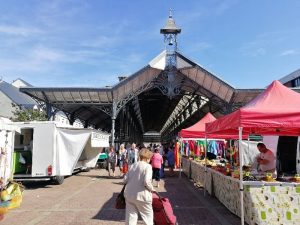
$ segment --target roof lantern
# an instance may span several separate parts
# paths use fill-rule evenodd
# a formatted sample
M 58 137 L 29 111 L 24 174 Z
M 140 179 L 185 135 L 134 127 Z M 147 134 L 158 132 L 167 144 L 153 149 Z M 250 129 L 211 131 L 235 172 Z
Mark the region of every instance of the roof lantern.
M 166 24 L 161 30 L 160 28 L 160 33 L 163 34 L 177 34 L 181 33 L 181 29 L 176 26 L 175 21 L 173 18 L 172 14 L 172 10 L 169 11 L 169 16 L 167 20 Z

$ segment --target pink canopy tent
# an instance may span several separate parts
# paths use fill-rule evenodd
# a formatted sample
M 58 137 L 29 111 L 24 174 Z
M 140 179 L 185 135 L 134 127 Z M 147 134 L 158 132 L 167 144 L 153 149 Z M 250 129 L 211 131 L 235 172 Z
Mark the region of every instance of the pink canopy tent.
M 209 111 L 202 119 L 195 124 L 190 127 L 183 129 L 179 132 L 179 137 L 183 139 L 202 139 L 206 138 L 215 139 L 233 139 L 238 138 L 238 134 L 236 132 L 230 135 L 222 134 L 206 134 L 205 127 L 206 123 L 209 123 L 215 121 L 216 119 Z M 247 138 L 245 135 L 244 138 Z
M 300 94 L 284 86 L 278 81 L 273 81 L 268 88 L 245 106 L 230 114 L 222 117 L 217 120 L 210 123 L 206 124 L 206 130 L 207 134 L 224 134 L 228 135 L 233 134 L 237 134 L 239 127 L 243 127 L 243 134 L 257 134 L 266 135 L 289 136 L 300 136 Z
M 219 119 L 210 123 L 206 124 L 206 132 L 209 134 L 223 134 L 230 135 L 235 133 L 239 133 L 240 144 L 239 149 L 241 149 L 241 140 L 243 134 L 258 134 L 265 135 L 288 136 L 300 136 L 300 94 L 299 94 L 283 85 L 278 81 L 273 81 L 264 92 L 263 92 L 245 106 L 230 114 L 222 117 Z M 239 153 L 240 163 L 240 188 L 241 220 L 241 224 L 244 224 L 243 188 L 242 161 L 241 152 Z
M 190 127 L 183 129 L 179 132 L 179 137 L 184 138 L 205 138 L 205 124 L 211 122 L 215 121 L 216 119 L 211 113 L 207 113 L 202 119 L 195 124 Z

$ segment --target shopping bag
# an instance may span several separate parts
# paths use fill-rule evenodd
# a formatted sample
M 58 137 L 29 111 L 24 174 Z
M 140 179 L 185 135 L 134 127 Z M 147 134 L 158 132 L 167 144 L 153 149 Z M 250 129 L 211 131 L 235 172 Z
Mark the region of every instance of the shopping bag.
M 0 201 L 0 215 L 6 214 L 8 212 L 9 208 L 8 207 L 10 203 L 9 201 Z M 0 220 L 1 222 L 1 218 Z
M 128 172 L 128 164 L 126 163 L 124 163 L 122 172 L 125 174 Z
M 126 204 L 124 195 L 124 191 L 126 186 L 126 184 L 125 184 L 122 189 L 118 196 L 117 197 L 115 207 L 117 209 L 124 209 L 126 208 Z
M 22 195 L 14 197 L 10 200 L 10 202 L 8 206 L 9 211 L 11 209 L 12 209 L 20 207 L 20 206 L 22 202 Z
M 3 201 L 7 201 L 11 200 L 16 197 L 22 196 L 22 191 L 23 191 L 21 186 L 17 183 L 11 182 L 5 190 L 1 191 L 1 195 L 0 193 L 1 199 Z

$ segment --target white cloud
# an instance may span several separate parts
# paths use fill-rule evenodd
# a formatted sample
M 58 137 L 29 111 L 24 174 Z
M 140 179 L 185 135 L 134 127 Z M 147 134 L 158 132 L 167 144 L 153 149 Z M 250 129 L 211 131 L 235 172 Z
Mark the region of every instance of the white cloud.
M 0 33 L 2 33 L 8 35 L 12 35 L 29 36 L 34 34 L 38 34 L 43 32 L 39 29 L 34 27 L 27 27 L 8 25 L 0 25 Z
M 283 51 L 280 55 L 283 56 L 293 55 L 297 55 L 300 54 L 300 51 L 296 49 L 291 49 Z
M 65 57 L 66 56 L 62 53 L 56 50 L 48 48 L 41 47 L 37 47 L 39 48 L 34 49 L 32 53 L 32 58 L 42 62 L 43 61 L 54 61 L 52 62 L 62 61 Z

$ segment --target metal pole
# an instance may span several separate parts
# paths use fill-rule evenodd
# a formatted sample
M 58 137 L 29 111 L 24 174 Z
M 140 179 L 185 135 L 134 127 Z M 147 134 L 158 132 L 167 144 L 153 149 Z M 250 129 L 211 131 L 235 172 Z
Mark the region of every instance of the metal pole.
M 207 145 L 208 147 L 207 141 L 207 137 L 205 134 L 205 169 L 204 184 L 204 196 L 206 196 L 206 188 L 207 174 Z
M 48 121 L 53 120 L 55 119 L 53 118 L 52 117 L 52 107 L 50 103 L 46 102 L 46 109 L 47 117 Z
M 243 162 L 242 153 L 242 136 L 243 128 L 241 127 L 239 127 L 239 163 L 240 179 L 239 183 L 240 191 L 240 198 L 241 216 L 241 225 L 244 225 L 244 211 L 243 194 L 243 175 L 242 166 Z
M 182 156 L 183 152 L 184 144 L 182 139 L 181 138 L 179 142 L 180 144 L 180 152 L 179 163 L 180 169 L 179 178 L 183 177 L 182 176 Z
M 111 145 L 114 146 L 115 146 L 115 128 L 116 112 L 116 105 L 115 101 L 113 101 L 112 110 L 112 119 L 111 117 L 112 121 L 112 125 L 111 136 Z

